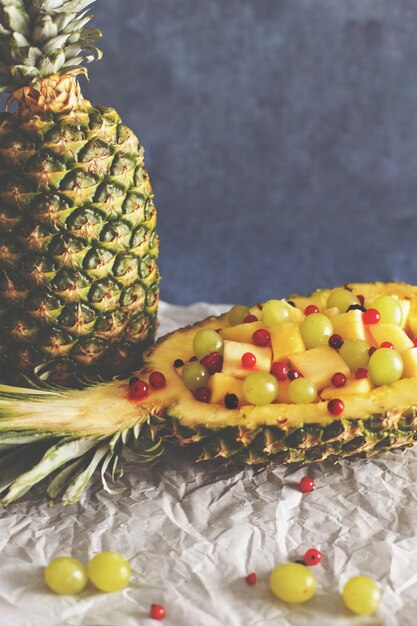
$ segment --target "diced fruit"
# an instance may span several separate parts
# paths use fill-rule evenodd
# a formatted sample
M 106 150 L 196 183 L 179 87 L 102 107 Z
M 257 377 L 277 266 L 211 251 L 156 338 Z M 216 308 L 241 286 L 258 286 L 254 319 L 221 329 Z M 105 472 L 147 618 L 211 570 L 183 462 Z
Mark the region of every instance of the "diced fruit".
M 161 389 L 165 387 L 166 385 L 166 379 L 164 374 L 158 371 L 155 371 L 150 374 L 149 381 L 150 385 L 155 389 Z
M 380 323 L 385 324 L 394 324 L 401 326 L 403 320 L 402 313 L 402 308 L 398 300 L 386 295 L 377 297 L 372 304 L 372 308 L 378 310 L 380 317 Z
M 283 381 L 287 380 L 288 376 L 288 369 L 287 364 L 281 361 L 276 361 L 272 363 L 271 369 L 271 373 L 276 377 L 278 381 Z
M 193 361 L 184 365 L 181 373 L 182 379 L 184 383 L 187 388 L 194 392 L 199 388 L 207 385 L 209 378 L 209 373 L 207 369 L 201 364 L 197 361 Z
M 226 396 L 234 394 L 233 395 L 237 396 L 239 405 L 244 404 L 243 389 L 243 381 L 227 374 L 223 373 L 216 373 L 209 379 L 208 386 L 211 392 L 211 403 L 219 404 L 223 404 Z
M 236 409 L 240 403 L 236 394 L 227 394 L 224 398 L 224 404 L 227 409 L 231 410 L 232 409 Z
M 374 343 L 378 346 L 385 342 L 389 342 L 393 344 L 394 348 L 400 352 L 413 347 L 413 343 L 404 330 L 401 329 L 398 325 L 390 323 L 381 323 L 380 323 L 370 327 L 370 332 L 372 336 Z
M 361 394 L 367 394 L 372 390 L 373 386 L 368 378 L 357 379 L 353 377 L 349 377 L 343 386 L 338 388 L 333 386 L 328 387 L 323 390 L 320 395 L 323 400 L 330 400 L 348 395 Z
M 277 324 L 281 324 L 290 320 L 290 305 L 287 304 L 287 302 L 279 300 L 270 300 L 263 305 L 262 312 L 262 317 L 263 321 L 267 327 L 269 327 Z
M 314 304 L 310 304 L 305 308 L 304 313 L 306 316 L 314 313 L 318 313 L 319 312 L 319 308 L 315 305 Z
M 251 344 L 226 340 L 224 343 L 223 362 L 223 373 L 242 379 L 246 378 L 252 371 L 270 372 L 272 361 L 272 352 L 270 347 L 262 347 Z M 256 364 L 253 370 L 249 370 L 242 365 L 242 358 L 244 354 L 250 352 L 256 357 Z
M 366 367 L 369 359 L 369 349 L 370 347 L 368 343 L 360 339 L 351 339 L 344 342 L 344 344 L 339 351 L 340 356 L 352 371 L 355 371 L 361 367 Z
M 215 352 L 222 354 L 223 350 L 223 338 L 219 333 L 211 329 L 201 329 L 195 335 L 193 341 L 193 347 L 194 353 L 197 357 L 200 360 L 209 354 Z
M 241 305 L 234 305 L 227 314 L 227 319 L 230 325 L 233 326 L 239 325 L 243 323 L 245 317 L 251 313 L 248 307 Z
M 359 305 L 360 303 L 357 297 L 349 290 L 342 288 L 337 288 L 332 291 L 329 296 L 327 303 L 327 308 L 336 307 L 341 314 L 346 312 L 350 305 L 357 304 Z
M 404 329 L 407 325 L 408 319 L 410 312 L 411 304 L 409 300 L 399 300 L 399 303 L 401 307 L 402 311 L 402 322 L 400 326 L 400 327 Z
M 410 309 L 408 317 L 408 325 L 410 332 L 412 336 L 417 336 L 417 297 L 413 297 L 410 301 Z
M 291 355 L 289 358 L 292 366 L 300 372 L 306 378 L 312 381 L 319 390 L 331 385 L 331 379 L 335 372 L 340 372 L 348 376 L 350 373 L 349 368 L 339 354 L 327 345 L 317 347 L 299 354 Z
M 303 312 L 299 309 L 290 305 L 289 304 L 290 314 L 290 321 L 298 325 L 300 325 L 304 318 L 305 317 Z
M 403 352 L 401 352 L 401 356 L 403 361 L 404 368 L 403 372 L 403 376 L 409 378 L 417 376 L 417 347 L 413 347 Z
M 255 331 L 259 329 L 265 328 L 264 324 L 258 320 L 257 322 L 245 323 L 221 329 L 219 332 L 224 339 L 241 342 L 246 342 L 248 343 L 252 341 L 252 337 Z
M 149 384 L 144 381 L 136 378 L 133 382 L 132 378 L 129 387 L 129 396 L 131 399 L 142 400 L 146 399 L 149 394 Z
M 344 340 L 353 339 L 358 339 L 365 340 L 366 336 L 365 327 L 363 321 L 363 313 L 359 310 L 351 310 L 345 313 L 331 316 L 331 320 L 334 328 L 334 333 L 340 334 Z
M 220 353 L 216 352 L 212 352 L 201 359 L 201 363 L 208 371 L 210 375 L 221 371 L 223 366 L 223 357 Z
M 338 398 L 334 398 L 329 401 L 327 405 L 327 409 L 330 415 L 339 416 L 343 413 L 345 407 L 344 402 L 340 399 Z
M 391 384 L 399 380 L 403 373 L 403 362 L 400 354 L 395 350 L 387 348 L 382 348 L 375 351 L 369 359 L 368 369 L 370 378 L 375 385 L 379 386 Z
M 275 377 L 269 373 L 259 372 L 249 374 L 249 375 L 245 380 L 243 384 L 243 393 L 244 397 L 249 404 L 258 405 L 264 405 L 272 403 L 277 398 L 278 392 L 278 383 Z
M 339 334 L 333 333 L 330 337 L 328 343 L 330 347 L 337 350 L 341 348 L 344 342 L 344 341 L 343 337 Z
M 314 313 L 307 316 L 302 322 L 300 327 L 303 339 L 305 344 L 308 349 L 316 347 L 325 344 L 327 344 L 330 337 L 333 333 L 333 326 L 331 320 L 321 313 Z
M 277 403 L 290 404 L 291 402 L 289 394 L 289 385 L 290 385 L 292 381 L 288 379 L 283 381 L 279 381 L 278 386 L 278 394 L 276 400 Z
M 356 576 L 349 579 L 343 589 L 343 600 L 346 606 L 354 613 L 360 615 L 370 615 L 376 612 L 380 606 L 381 598 L 381 592 L 379 587 L 374 580 L 366 576 Z
M 210 389 L 209 388 L 204 386 L 205 387 L 199 387 L 194 393 L 194 397 L 197 401 L 205 403 L 209 403 L 211 395 Z
M 335 317 L 333 316 L 338 315 L 340 314 L 339 310 L 335 307 L 331 307 L 333 308 L 327 308 L 322 311 L 323 314 L 330 318 Z
M 254 332 L 252 336 L 252 340 L 255 345 L 260 346 L 267 347 L 265 346 L 270 346 L 271 342 L 270 332 L 265 329 L 259 329 Z
M 342 387 L 346 385 L 347 379 L 346 375 L 340 372 L 336 372 L 332 377 L 331 381 L 333 386 L 338 388 Z
M 288 389 L 288 394 L 291 402 L 297 404 L 307 404 L 315 401 L 317 397 L 317 391 L 316 387 L 312 381 L 306 378 L 300 378 L 290 382 Z
M 304 603 L 315 595 L 316 589 L 316 580 L 312 571 L 306 566 L 296 563 L 285 563 L 275 567 L 272 571 L 270 577 L 270 587 L 273 593 L 282 601 L 294 604 Z
M 299 308 L 302 312 L 310 304 L 314 304 L 318 307 L 320 311 L 324 310 L 327 306 L 328 294 L 330 293 L 326 290 L 318 290 L 307 297 L 293 296 L 289 297 L 298 309 Z
M 258 321 L 258 319 L 256 315 L 250 314 L 244 318 L 244 323 L 250 323 Z
M 255 367 L 256 363 L 256 356 L 251 352 L 247 352 L 242 355 L 241 361 L 242 365 L 245 369 L 252 369 Z
M 292 322 L 288 322 L 282 324 L 276 325 L 269 328 L 269 332 L 271 337 L 271 342 L 274 361 L 279 361 L 283 359 L 287 359 L 289 355 L 299 353 L 305 351 L 305 345 L 301 334 L 300 327 L 296 324 Z

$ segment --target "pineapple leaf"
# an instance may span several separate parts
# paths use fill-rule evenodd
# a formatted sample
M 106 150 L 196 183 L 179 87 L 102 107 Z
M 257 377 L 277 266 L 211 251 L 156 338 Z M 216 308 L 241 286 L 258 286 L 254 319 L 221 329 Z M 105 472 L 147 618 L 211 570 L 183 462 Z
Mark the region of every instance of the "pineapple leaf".
M 108 452 L 108 448 L 107 445 L 101 445 L 95 452 L 93 457 L 87 467 L 87 468 L 77 475 L 73 481 L 69 484 L 62 497 L 63 502 L 66 504 L 74 503 L 78 501 L 92 476 Z
M 61 496 L 67 487 L 71 482 L 73 478 L 80 468 L 85 465 L 85 459 L 82 457 L 69 464 L 56 474 L 49 484 L 47 489 L 47 493 L 50 498 L 54 500 Z

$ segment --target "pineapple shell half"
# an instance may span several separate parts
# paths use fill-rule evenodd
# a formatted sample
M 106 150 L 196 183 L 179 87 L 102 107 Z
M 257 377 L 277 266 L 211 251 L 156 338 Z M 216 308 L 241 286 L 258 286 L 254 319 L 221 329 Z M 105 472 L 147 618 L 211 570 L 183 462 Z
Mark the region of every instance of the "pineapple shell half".
M 412 446 L 417 436 L 417 377 L 402 379 L 393 384 L 376 388 L 368 394 L 344 396 L 345 409 L 341 418 L 329 415 L 326 402 L 303 405 L 277 403 L 264 406 L 245 405 L 231 410 L 219 405 L 199 403 L 184 385 L 173 363 L 178 357 L 185 362 L 193 355 L 192 344 L 196 331 L 202 328 L 218 329 L 229 325 L 224 315 L 209 318 L 195 325 L 178 330 L 162 338 L 145 355 L 145 366 L 136 374 L 145 381 L 152 371 L 160 371 L 166 376 L 166 388 L 151 391 L 147 399 L 139 402 L 129 399 L 129 381 L 113 381 L 78 391 L 52 387 L 48 390 L 0 386 L 0 491 L 4 505 L 14 501 L 43 479 L 52 477 L 47 490 L 50 499 L 60 498 L 67 503 L 77 501 L 94 472 L 100 470 L 104 487 L 110 492 L 118 492 L 107 484 L 107 474 L 115 480 L 119 460 L 134 462 L 150 462 L 163 453 L 165 441 L 194 449 L 196 460 L 219 459 L 231 460 L 263 468 L 270 464 L 306 464 L 326 460 L 338 461 L 342 458 L 367 458 L 384 451 Z M 411 302 L 409 324 L 415 325 L 417 318 L 417 287 L 396 283 L 350 284 L 355 292 L 371 298 L 375 294 L 397 295 Z M 319 290 L 307 297 L 305 302 L 321 304 L 327 300 L 330 290 Z M 293 295 L 292 300 L 302 307 L 304 300 Z

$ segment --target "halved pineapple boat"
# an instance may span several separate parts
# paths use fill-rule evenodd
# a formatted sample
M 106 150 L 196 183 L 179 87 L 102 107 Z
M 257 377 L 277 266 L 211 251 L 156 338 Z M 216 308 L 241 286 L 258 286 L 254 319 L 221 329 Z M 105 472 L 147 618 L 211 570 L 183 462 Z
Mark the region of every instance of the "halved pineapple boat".
M 100 384 L 78 391 L 51 387 L 43 380 L 44 389 L 0 388 L 0 491 L 3 503 L 10 503 L 46 477 L 52 477 L 47 490 L 49 497 L 76 502 L 95 470 L 100 469 L 104 487 L 112 492 L 106 481 L 107 472 L 115 479 L 118 460 L 145 462 L 162 455 L 164 441 L 192 447 L 198 460 L 221 458 L 263 467 L 270 464 L 305 464 L 329 459 L 366 458 L 387 450 L 411 446 L 417 436 L 417 286 L 394 283 L 351 284 L 332 290 L 319 290 L 306 297 L 294 296 L 249 308 L 235 307 L 228 314 L 207 319 L 162 338 L 145 354 L 143 367 L 129 380 Z

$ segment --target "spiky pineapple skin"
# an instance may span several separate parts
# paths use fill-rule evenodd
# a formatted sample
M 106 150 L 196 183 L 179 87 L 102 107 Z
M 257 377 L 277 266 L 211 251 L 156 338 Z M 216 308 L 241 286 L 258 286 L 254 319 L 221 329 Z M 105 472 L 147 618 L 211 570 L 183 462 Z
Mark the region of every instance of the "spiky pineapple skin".
M 82 108 L 64 112 L 41 111 L 31 115 L 3 113 L 0 117 L 0 381 L 7 383 L 20 383 L 22 375 L 30 376 L 34 371 L 50 373 L 53 380 L 72 385 L 80 375 L 105 378 L 127 374 L 138 367 L 142 350 L 152 342 L 155 335 L 159 277 L 157 264 L 158 240 L 156 233 L 156 213 L 151 185 L 144 164 L 143 149 L 135 135 L 123 123 L 114 109 L 91 105 L 84 100 Z

